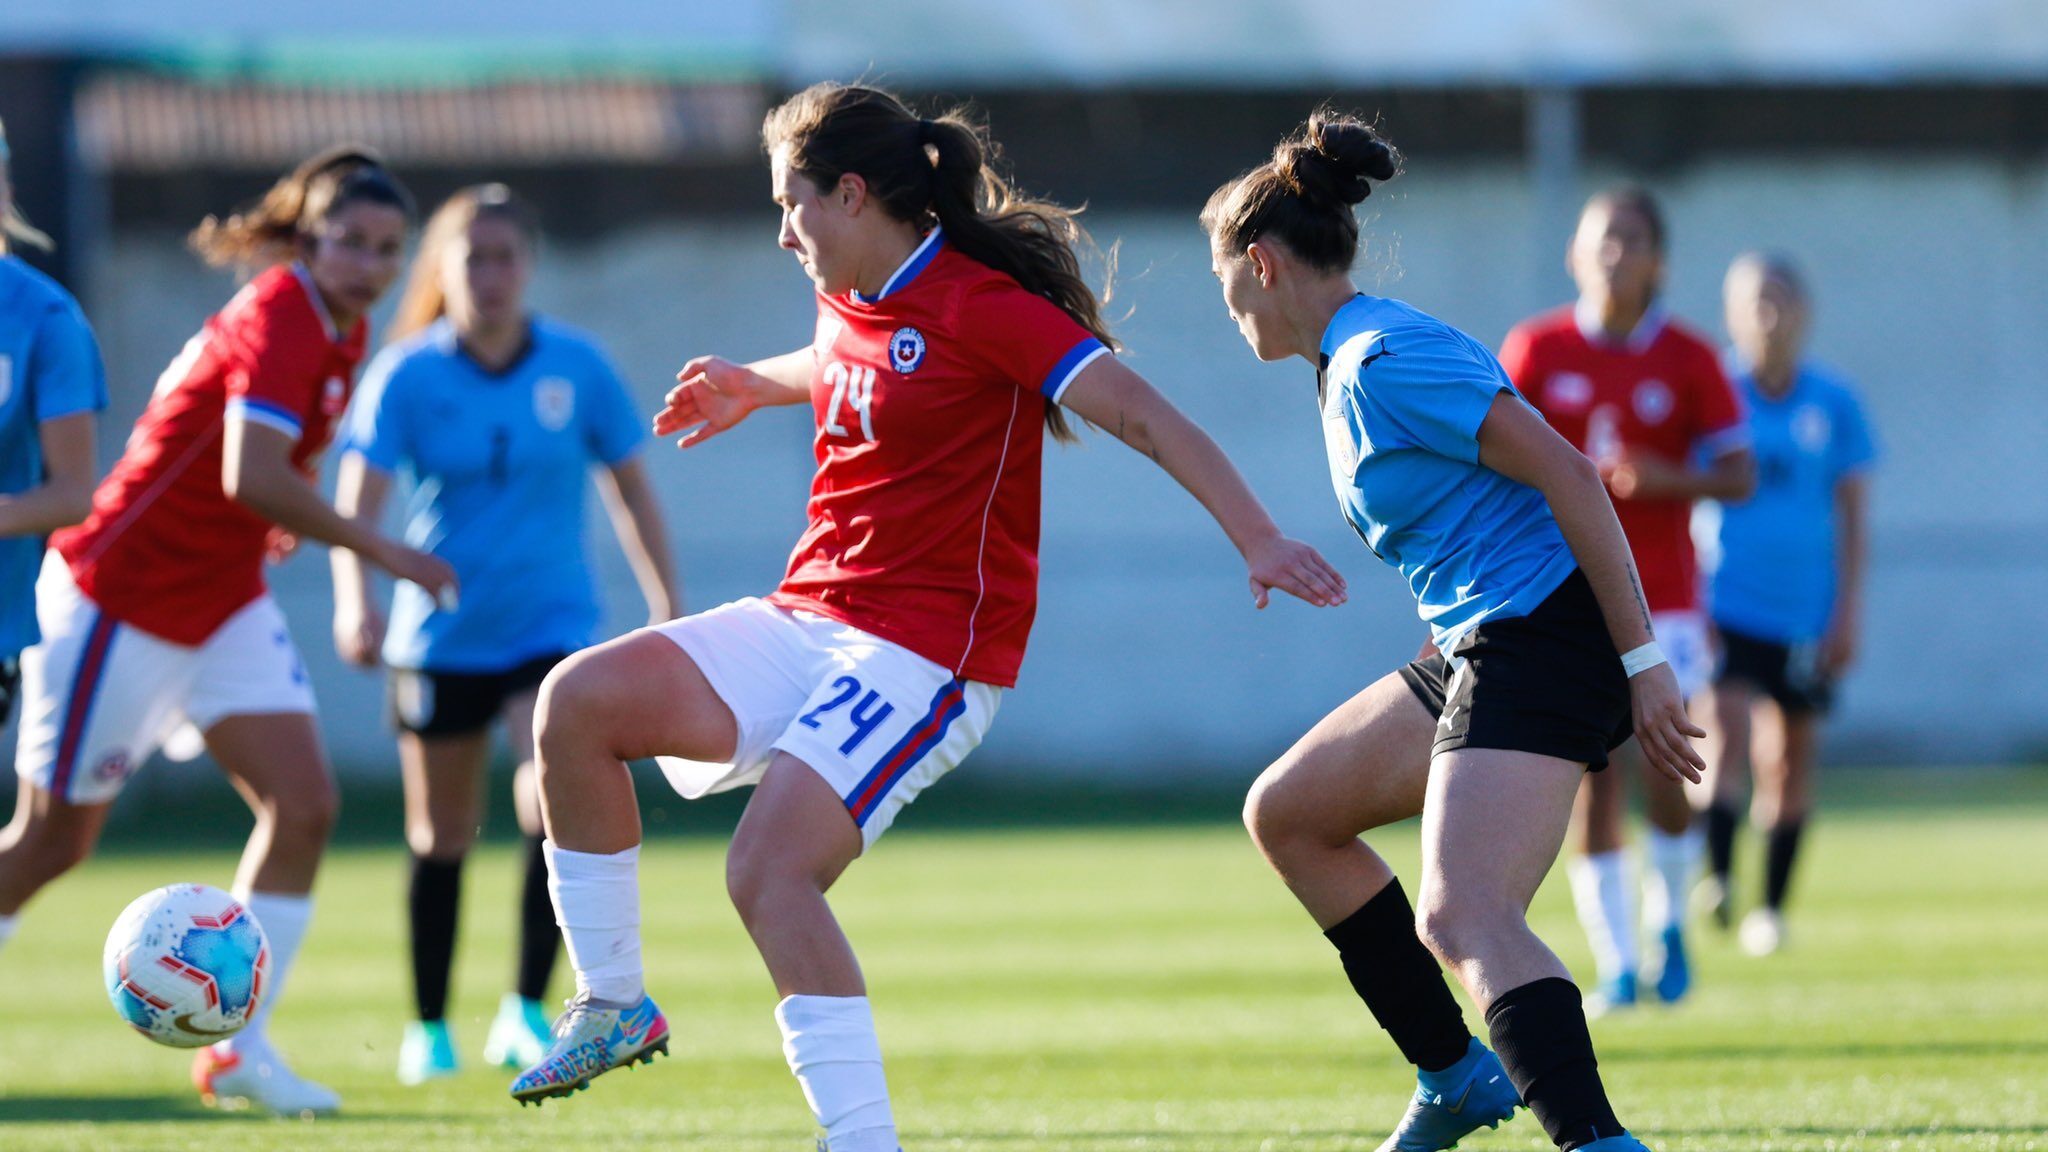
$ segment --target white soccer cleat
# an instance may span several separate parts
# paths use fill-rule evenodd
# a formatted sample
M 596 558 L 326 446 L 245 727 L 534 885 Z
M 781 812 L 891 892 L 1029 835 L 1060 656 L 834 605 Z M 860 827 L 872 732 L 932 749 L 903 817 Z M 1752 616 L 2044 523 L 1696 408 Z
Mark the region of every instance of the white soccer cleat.
M 232 1108 L 251 1104 L 281 1116 L 309 1117 L 337 1112 L 340 1102 L 338 1095 L 327 1087 L 296 1075 L 274 1050 L 224 1051 L 221 1044 L 200 1049 L 195 1056 L 191 1078 L 208 1106 Z
M 1739 934 L 1741 946 L 1750 956 L 1760 958 L 1774 954 L 1783 948 L 1785 932 L 1781 915 L 1769 909 L 1759 908 L 1752 911 L 1743 919 Z

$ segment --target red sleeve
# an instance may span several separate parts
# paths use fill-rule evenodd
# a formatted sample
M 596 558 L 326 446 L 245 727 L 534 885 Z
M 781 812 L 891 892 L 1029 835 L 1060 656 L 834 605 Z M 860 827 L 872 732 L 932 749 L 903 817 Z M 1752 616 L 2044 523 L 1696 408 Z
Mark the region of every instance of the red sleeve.
M 1694 370 L 1689 374 L 1692 380 L 1693 441 L 1694 447 L 1712 457 L 1728 450 L 1749 446 L 1749 433 L 1744 406 L 1716 356 L 1710 348 L 1701 347 L 1696 354 Z
M 962 306 L 961 336 L 993 374 L 1020 387 L 1039 392 L 1054 403 L 1084 366 L 1109 350 L 1099 339 L 1053 303 L 1010 282 L 969 293 Z
M 316 316 L 286 292 L 254 299 L 222 316 L 222 332 L 232 356 L 225 384 L 229 407 L 248 419 L 274 427 L 297 438 L 314 407 L 323 381 L 319 379 L 330 343 Z
M 1518 390 L 1533 403 L 1535 399 L 1535 342 L 1529 324 L 1523 324 L 1511 329 L 1503 342 L 1498 358 L 1503 368 Z

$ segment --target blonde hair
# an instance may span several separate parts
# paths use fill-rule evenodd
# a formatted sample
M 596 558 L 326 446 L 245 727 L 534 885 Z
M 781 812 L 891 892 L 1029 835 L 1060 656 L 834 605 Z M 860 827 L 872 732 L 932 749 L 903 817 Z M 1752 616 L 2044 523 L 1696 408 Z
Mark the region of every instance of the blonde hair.
M 428 328 L 446 314 L 446 298 L 442 280 L 443 264 L 450 246 L 477 220 L 488 217 L 511 221 L 532 247 L 539 239 L 539 218 L 529 204 L 501 182 L 465 187 L 449 197 L 431 216 L 409 271 L 407 282 L 387 338 L 393 344 Z
M 10 240 L 46 251 L 54 251 L 54 243 L 48 235 L 33 226 L 20 211 L 10 193 L 4 217 L 0 217 L 0 256 L 8 253 Z M 6 162 L 10 155 L 7 147 L 4 121 L 0 121 L 0 162 Z
M 328 216 L 349 202 L 362 201 L 385 204 L 400 209 L 409 220 L 415 214 L 411 197 L 372 150 L 359 145 L 340 145 L 314 155 L 277 182 L 253 207 L 232 214 L 224 220 L 210 215 L 190 234 L 189 245 L 208 265 L 257 268 L 297 258 L 300 242 L 311 235 Z

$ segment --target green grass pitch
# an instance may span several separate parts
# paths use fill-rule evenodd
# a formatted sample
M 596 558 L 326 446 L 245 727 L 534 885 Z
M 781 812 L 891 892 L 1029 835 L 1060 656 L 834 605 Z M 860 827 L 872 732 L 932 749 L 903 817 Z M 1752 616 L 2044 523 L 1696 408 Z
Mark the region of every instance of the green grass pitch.
M 1333 955 L 1235 828 L 1220 825 L 973 830 L 922 827 L 914 810 L 871 859 L 856 865 L 834 899 L 868 969 L 906 1149 L 1327 1152 L 1374 1149 L 1403 1107 L 1411 1076 L 1344 984 Z M 589 1093 L 533 1111 L 506 1098 L 507 1074 L 474 1064 L 486 1020 L 509 977 L 514 858 L 498 847 L 473 862 L 451 1021 L 469 1066 L 454 1080 L 402 1090 L 391 1074 L 409 999 L 402 943 L 403 864 L 398 846 L 338 850 L 320 882 L 320 910 L 274 1033 L 303 1070 L 342 1091 L 345 1114 L 311 1123 L 206 1111 L 186 1084 L 186 1057 L 130 1034 L 104 1000 L 98 968 L 103 933 L 124 903 L 147 888 L 182 878 L 227 883 L 230 855 L 120 851 L 93 861 L 33 904 L 0 960 L 0 1150 L 626 1149 L 809 1150 L 810 1118 L 780 1056 L 771 989 L 723 895 L 718 840 L 655 839 L 642 868 L 649 982 L 674 1027 L 673 1058 L 601 1078 Z M 1887 778 L 1835 790 L 1802 867 L 1788 954 L 1755 962 L 1717 935 L 1699 937 L 1700 988 L 1687 1004 L 1595 1023 L 1605 1074 L 1622 1117 L 1661 1152 L 2048 1149 L 2048 778 L 2031 775 Z M 1582 974 L 1588 962 L 1560 877 L 1553 875 L 1533 911 L 1539 929 Z M 1548 1148 L 1526 1112 L 1505 1129 L 1468 1139 L 1468 1151 Z M 1412 879 L 1416 849 L 1412 825 L 1375 840 Z

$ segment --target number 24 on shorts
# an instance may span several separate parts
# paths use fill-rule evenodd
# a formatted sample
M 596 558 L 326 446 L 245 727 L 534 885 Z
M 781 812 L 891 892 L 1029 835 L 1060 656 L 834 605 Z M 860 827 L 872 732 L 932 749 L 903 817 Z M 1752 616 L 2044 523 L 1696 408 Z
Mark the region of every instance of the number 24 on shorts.
M 853 705 L 848 718 L 854 732 L 839 746 L 839 753 L 849 756 L 894 712 L 894 706 L 885 701 L 874 690 L 864 690 L 860 681 L 852 676 L 841 676 L 832 683 L 836 695 L 799 717 L 798 722 L 814 730 L 822 728 L 821 718 L 860 697 Z

